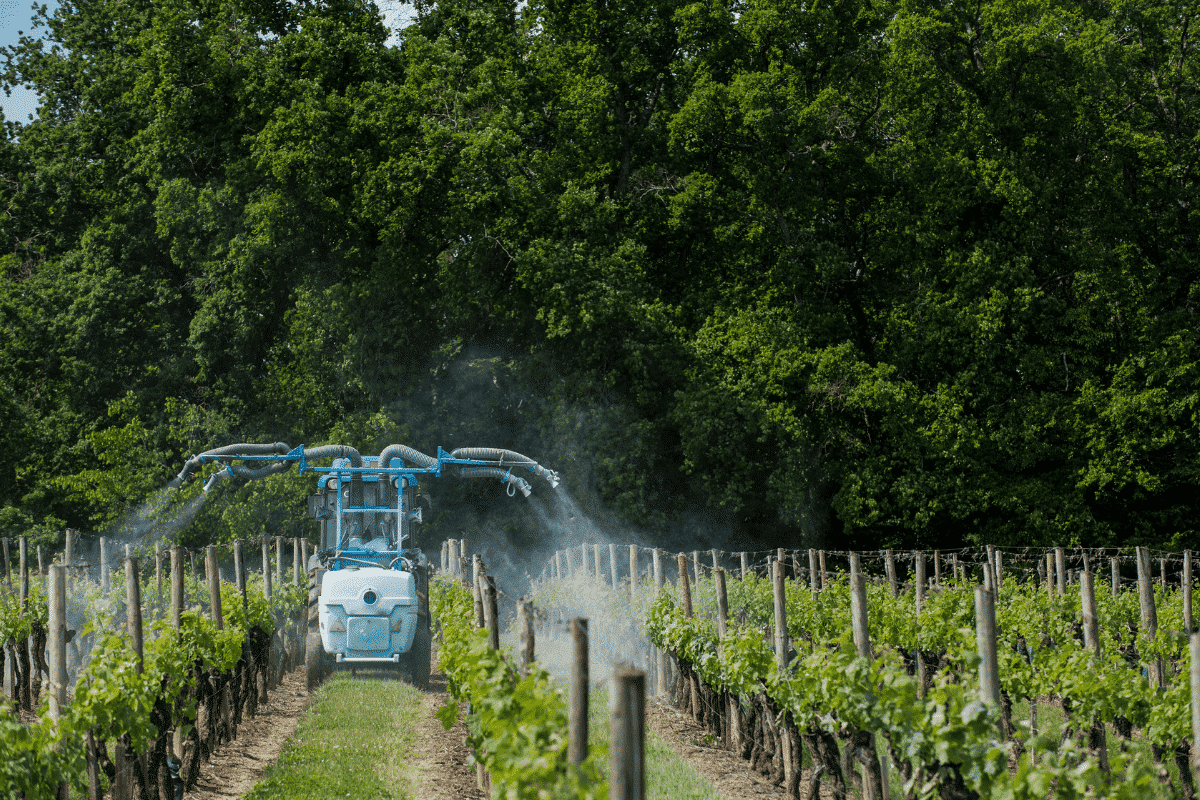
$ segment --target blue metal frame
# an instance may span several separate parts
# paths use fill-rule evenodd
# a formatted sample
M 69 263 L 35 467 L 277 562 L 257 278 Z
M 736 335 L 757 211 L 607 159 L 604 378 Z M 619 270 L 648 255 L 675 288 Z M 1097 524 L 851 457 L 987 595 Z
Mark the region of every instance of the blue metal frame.
M 377 465 L 354 468 L 347 466 L 349 459 L 336 458 L 332 467 L 317 467 L 306 462 L 304 456 L 305 446 L 301 445 L 286 454 L 252 455 L 229 454 L 197 457 L 203 463 L 219 463 L 231 460 L 270 462 L 296 462 L 300 473 L 324 471 L 319 484 L 323 488 L 329 476 L 336 477 L 336 542 L 342 542 L 343 513 L 395 514 L 397 518 L 397 549 L 393 551 L 374 551 L 357 548 L 337 550 L 330 562 L 330 569 L 339 569 L 345 566 L 342 561 L 380 566 L 375 560 L 391 561 L 388 567 L 393 568 L 406 551 L 402 544 L 407 536 L 407 510 L 404 503 L 404 488 L 419 485 L 418 475 L 440 476 L 445 465 L 494 467 L 494 462 L 473 459 L 455 458 L 439 446 L 436 463 L 428 467 L 407 467 L 401 458 L 392 458 L 388 466 Z M 397 507 L 379 506 L 354 506 L 342 504 L 342 490 L 357 473 L 372 478 L 375 483 L 384 476 L 396 477 Z M 362 456 L 364 462 L 372 456 Z M 537 464 L 529 467 L 532 473 Z

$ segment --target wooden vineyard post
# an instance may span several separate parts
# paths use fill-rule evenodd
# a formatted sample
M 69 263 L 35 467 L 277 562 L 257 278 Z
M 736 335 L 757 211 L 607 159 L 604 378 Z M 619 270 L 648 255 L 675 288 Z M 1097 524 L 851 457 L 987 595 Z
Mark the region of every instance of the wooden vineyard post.
M 1110 557 L 1111 587 L 1111 595 L 1114 600 L 1118 598 L 1121 581 L 1119 562 L 1118 557 Z
M 873 657 L 870 643 L 869 632 L 866 578 L 861 572 L 860 557 L 858 553 L 850 553 L 851 615 L 853 639 L 859 656 L 868 659 Z
M 493 650 L 499 650 L 499 629 L 497 588 L 493 577 L 481 571 L 481 589 L 483 594 L 485 623 L 488 633 L 488 647 Z
M 532 602 L 521 598 L 517 603 L 518 628 L 520 632 L 520 661 L 519 666 L 522 679 L 528 677 L 530 669 L 535 657 L 535 635 L 532 606 Z
M 1151 561 L 1148 548 L 1138 546 L 1137 551 L 1138 582 L 1141 636 L 1148 642 L 1152 642 L 1156 637 L 1157 627 L 1157 619 L 1151 575 Z M 1161 660 L 1156 658 L 1146 664 L 1153 687 L 1158 688 L 1164 686 Z
M 701 577 L 701 569 L 699 555 L 699 551 L 692 551 L 692 562 L 694 573 L 694 583 L 698 591 Z
M 666 668 L 667 660 L 666 651 L 662 648 L 656 648 L 656 659 L 655 668 L 656 684 L 655 691 L 656 695 L 661 697 L 667 695 L 667 681 Z M 653 571 L 656 597 L 661 593 L 664 583 L 664 578 L 662 560 L 663 552 L 661 548 L 654 548 L 653 553 Z
M 183 564 L 184 558 L 184 548 L 175 544 L 171 549 L 170 556 L 171 560 L 170 567 L 171 593 L 171 614 L 172 626 L 178 630 L 181 626 L 181 615 L 185 601 Z
M 248 621 L 248 603 L 246 577 L 243 553 L 243 545 L 241 539 L 236 539 L 233 546 L 235 577 L 237 591 L 241 598 L 243 607 L 243 614 Z
M 1054 564 L 1054 554 L 1049 552 L 1045 555 L 1046 565 L 1046 582 L 1048 594 L 1051 600 L 1055 599 L 1056 595 L 1056 570 Z
M 635 603 L 637 599 L 638 573 L 639 571 L 638 552 L 636 544 L 630 544 L 629 547 L 630 595 L 631 603 Z
M 728 602 L 725 570 L 718 567 L 714 572 L 717 606 L 718 658 L 724 659 L 723 643 L 727 635 Z M 725 729 L 728 734 L 722 737 L 726 748 L 740 753 L 740 728 L 738 715 L 739 709 L 736 695 L 730 694 L 727 700 L 727 707 L 725 711 Z
M 611 583 L 613 590 L 617 589 L 619 585 L 617 560 L 616 553 L 616 547 L 615 543 L 608 544 L 610 568 Z
M 681 553 L 677 555 L 677 564 L 679 580 L 679 589 L 683 611 L 685 616 L 689 618 L 693 616 L 692 602 L 687 567 L 687 556 Z
M 124 564 L 125 568 L 127 624 L 127 631 L 130 637 L 134 653 L 136 657 L 136 671 L 141 675 L 143 671 L 143 638 L 140 588 L 138 580 L 138 559 L 131 557 L 127 557 Z
M 99 539 L 99 583 L 100 591 L 102 596 L 107 596 L 109 589 L 108 558 L 108 541 L 106 537 L 101 536 Z
M 925 599 L 926 583 L 926 573 L 924 551 L 918 551 L 914 557 L 915 607 L 918 629 L 920 625 L 920 620 Z M 924 699 L 925 695 L 926 670 L 922 650 L 916 649 L 916 667 L 918 683 L 918 696 Z
M 48 715 L 56 727 L 61 719 L 66 703 L 67 676 L 66 657 L 66 580 L 65 567 L 61 565 L 51 565 L 47 578 L 48 590 L 48 618 L 49 682 Z M 65 783 L 58 787 L 57 798 L 67 799 L 67 787 Z
M 692 600 L 687 568 L 687 556 L 681 553 L 677 555 L 677 563 L 679 579 L 679 588 L 683 613 L 688 619 L 693 616 Z M 698 718 L 699 712 L 699 701 L 700 695 L 697 675 L 693 671 L 688 678 L 690 711 L 694 717 Z
M 799 556 L 799 551 L 793 551 L 791 560 L 794 580 L 800 581 L 802 577 L 802 571 Z
M 866 576 L 862 574 L 859 554 L 851 552 L 850 557 L 851 616 L 853 638 L 858 656 L 867 659 L 873 658 L 870 640 L 866 583 Z M 878 759 L 874 732 L 855 729 L 850 738 L 856 748 L 863 772 L 865 796 L 874 800 L 882 800 L 886 798 L 882 765 Z
M 952 580 L 957 581 L 960 579 L 959 572 L 958 554 L 951 554 L 950 556 L 951 572 Z
M 594 575 L 596 580 L 602 584 L 604 581 L 604 574 L 602 566 L 601 545 L 593 545 L 594 571 Z
M 776 559 L 771 561 L 770 570 L 773 591 L 774 645 L 776 669 L 781 672 L 786 671 L 788 664 L 787 654 L 789 647 L 787 635 L 786 600 L 784 585 L 784 566 L 782 562 Z
M 13 588 L 10 549 L 10 540 L 7 536 L 2 539 L 3 547 L 3 552 L 5 572 L 5 581 L 7 585 L 7 593 L 12 594 L 14 590 Z
M 293 537 L 293 586 L 301 586 L 301 575 L 303 571 L 302 562 L 302 546 L 300 537 Z
M 484 595 L 480 579 L 484 571 L 481 556 L 475 553 L 472 558 L 473 608 L 476 628 L 483 628 L 485 624 Z
M 1190 658 L 1191 719 L 1193 735 L 1191 753 L 1191 764 L 1194 782 L 1200 786 L 1200 743 L 1200 719 L 1200 633 L 1192 633 L 1189 640 Z
M 976 627 L 977 651 L 980 658 L 980 683 L 982 700 L 999 708 L 1001 700 L 998 667 L 998 658 L 993 594 L 981 586 L 976 586 L 975 593 Z M 1000 732 L 1001 740 L 1005 739 L 1005 731 L 1001 728 Z
M 43 588 L 48 590 L 48 576 L 44 561 L 43 547 L 39 544 L 36 549 L 38 565 L 38 575 L 42 582 Z
M 627 664 L 618 664 L 614 670 L 610 683 L 610 741 L 609 750 L 610 772 L 609 800 L 645 800 L 644 761 L 645 673 Z
M 1160 588 L 1165 590 L 1167 586 L 1167 562 L 1166 558 L 1160 558 Z
M 270 565 L 270 547 L 268 538 L 264 535 L 260 541 L 261 549 L 263 580 L 263 587 L 264 597 L 269 605 L 272 600 L 272 579 Z
M 746 551 L 739 552 L 740 570 L 739 579 L 744 582 L 748 571 L 748 560 Z
M 194 551 L 188 550 L 190 572 L 191 578 L 193 582 L 198 582 L 198 578 L 196 562 L 196 555 Z
M 1081 574 L 1080 587 L 1081 591 L 1082 627 L 1085 647 L 1093 652 L 1093 663 L 1098 663 L 1101 651 L 1100 647 L 1098 617 L 1094 589 L 1094 575 L 1090 570 L 1086 570 Z M 1109 767 L 1105 726 L 1102 720 L 1093 718 L 1091 722 L 1088 738 L 1088 746 L 1092 756 L 1104 773 L 1109 773 Z
M 940 586 L 942 581 L 940 551 L 935 549 L 933 552 L 934 578 L 934 586 Z
M 827 577 L 825 553 L 825 550 L 819 550 L 818 553 L 820 572 L 820 591 L 824 592 L 827 584 Z
M 1184 551 L 1183 572 L 1181 579 L 1181 586 L 1183 598 L 1183 610 L 1185 631 L 1189 636 L 1194 632 L 1192 606 L 1192 590 L 1193 586 L 1192 571 L 1192 551 L 1189 549 Z
M 448 558 L 448 545 L 447 541 L 443 541 L 441 544 L 439 556 L 439 571 L 443 573 L 447 572 Z
M 280 591 L 283 591 L 284 577 L 284 566 L 283 562 L 284 556 L 284 536 L 275 536 L 275 550 L 276 584 L 280 587 Z
M 161 610 L 164 600 L 162 576 L 162 550 L 161 541 L 157 541 L 154 545 L 155 581 L 155 597 L 156 609 Z
M 714 574 L 719 567 L 719 561 L 718 550 L 713 549 L 710 551 L 711 557 L 713 570 Z
M 18 642 L 18 652 L 17 657 L 20 674 L 22 678 L 18 693 L 20 707 L 27 711 L 33 711 L 33 694 L 35 687 L 37 669 L 32 669 L 30 660 L 32 638 L 28 636 Z M 22 534 L 18 541 L 18 582 L 20 610 L 23 615 L 28 612 L 30 595 L 28 537 Z M 14 671 L 14 681 L 17 680 L 17 671 Z
M 27 608 L 30 590 L 29 581 L 29 568 L 28 537 L 25 535 L 21 535 L 18 541 L 19 575 L 19 598 L 21 602 L 22 609 Z
M 892 597 L 898 597 L 899 593 L 893 549 L 887 549 L 885 552 L 885 571 Z
M 208 582 L 210 598 L 210 612 L 211 618 L 216 624 L 218 630 L 223 630 L 223 618 L 221 604 L 219 567 L 217 548 L 215 545 L 208 545 L 206 549 L 206 577 Z
M 818 573 L 817 551 L 813 548 L 808 548 L 808 554 L 809 576 L 810 588 L 814 596 L 819 592 L 820 584 Z
M 716 622 L 718 637 L 718 658 L 723 658 L 722 643 L 726 637 L 728 612 L 725 571 L 718 567 L 714 572 L 716 592 L 717 612 Z
M 998 599 L 1003 584 L 1003 555 L 1001 550 L 995 550 L 993 561 L 994 574 L 996 582 L 996 595 Z
M 449 539 L 446 543 L 447 551 L 447 565 L 446 570 L 450 577 L 458 577 L 458 561 L 457 540 L 453 539 Z
M 986 563 L 984 566 L 984 584 L 987 589 L 992 592 L 994 598 L 999 596 L 996 567 L 995 566 L 995 550 L 994 546 L 990 544 L 986 546 Z
M 589 675 L 588 652 L 588 623 L 586 618 L 577 617 L 570 620 L 570 630 L 572 642 L 572 656 L 568 690 L 569 710 L 568 724 L 569 728 L 568 762 L 575 766 L 581 766 L 587 756 Z
M 1064 547 L 1056 547 L 1054 550 L 1054 557 L 1056 580 L 1057 595 L 1060 597 L 1066 597 L 1066 578 L 1065 555 Z
M 789 665 L 788 653 L 790 648 L 788 639 L 786 615 L 786 599 L 784 582 L 785 566 L 781 559 L 777 558 L 770 562 L 770 577 L 772 582 L 773 604 L 775 664 L 777 670 L 782 673 L 786 671 Z M 786 786 L 791 786 L 795 772 L 795 764 L 792 757 L 791 736 L 786 732 L 781 732 L 780 739 L 782 750 L 781 756 L 784 769 L 784 781 Z

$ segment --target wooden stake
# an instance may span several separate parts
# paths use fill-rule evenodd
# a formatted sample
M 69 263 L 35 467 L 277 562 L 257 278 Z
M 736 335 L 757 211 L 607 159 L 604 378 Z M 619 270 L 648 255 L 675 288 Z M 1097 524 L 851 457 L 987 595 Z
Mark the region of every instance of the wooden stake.
M 263 586 L 264 596 L 269 605 L 272 600 L 272 578 L 270 566 L 270 547 L 268 538 L 264 535 L 260 540 L 262 557 Z
M 485 573 L 481 573 L 482 588 L 484 596 L 484 613 L 485 623 L 488 633 L 488 647 L 493 650 L 499 650 L 498 596 L 494 579 Z
M 275 536 L 276 584 L 280 587 L 281 591 L 284 583 L 284 536 Z
M 786 613 L 786 598 L 784 586 L 784 566 L 782 562 L 774 559 L 771 563 L 771 576 L 773 592 L 774 642 L 776 669 L 781 672 L 787 670 L 789 645 L 788 639 Z
M 667 657 L 665 649 L 656 647 L 655 676 L 656 681 L 655 692 L 657 696 L 662 697 L 667 694 Z M 653 551 L 653 571 L 656 597 L 660 594 L 664 585 L 664 578 L 662 560 L 663 550 L 656 547 Z
M 808 553 L 809 576 L 810 580 L 810 588 L 814 595 L 820 591 L 820 581 L 818 575 L 818 571 L 817 552 L 815 548 L 809 548 Z
M 301 575 L 304 571 L 302 562 L 303 558 L 303 551 L 300 537 L 293 537 L 293 586 L 301 586 Z
M 576 617 L 570 621 L 570 630 L 572 642 L 572 656 L 568 698 L 569 702 L 569 735 L 568 758 L 569 764 L 580 767 L 587 757 L 588 722 L 589 667 L 588 660 L 588 622 L 586 618 Z
M 1191 753 L 1193 775 L 1195 783 L 1200 784 L 1200 739 L 1200 633 L 1193 633 L 1190 637 L 1189 645 L 1190 651 L 1190 680 L 1192 729 L 1193 733 Z
M 892 548 L 885 551 L 885 570 L 891 593 L 895 599 L 899 594 L 894 557 Z
M 1184 551 L 1184 557 L 1183 572 L 1181 580 L 1181 586 L 1183 597 L 1183 611 L 1185 632 L 1190 636 L 1194 630 L 1192 607 L 1192 591 L 1193 587 L 1192 570 L 1192 551 L 1189 549 Z
M 1153 592 L 1151 572 L 1151 560 L 1148 549 L 1144 547 L 1137 547 L 1139 601 L 1140 605 L 1140 625 L 1142 636 L 1147 642 L 1151 642 L 1156 638 L 1157 626 L 1157 618 Z M 1152 685 L 1157 688 L 1164 686 L 1161 660 L 1156 658 L 1147 664 Z
M 181 626 L 181 616 L 185 601 L 185 593 L 183 565 L 184 561 L 184 548 L 178 545 L 171 547 L 170 577 L 171 581 L 171 611 L 172 625 L 178 630 Z
M 1054 548 L 1056 575 L 1056 580 L 1058 596 L 1066 597 L 1066 580 L 1065 553 L 1064 548 L 1060 547 Z
M 136 659 L 136 669 L 139 675 L 143 673 L 143 636 L 141 602 L 140 594 L 138 560 L 132 557 L 126 557 L 124 564 L 125 568 L 127 623 L 127 631 L 131 639 L 133 649 Z
M 248 621 L 248 608 L 247 585 L 243 552 L 243 545 L 241 539 L 236 539 L 233 546 L 235 578 L 237 590 L 241 598 L 243 607 L 243 615 Z
M 29 576 L 29 567 L 28 538 L 25 534 L 19 537 L 18 549 L 19 561 L 19 598 L 22 609 L 27 608 L 30 593 Z
M 698 590 L 701 577 L 701 569 L 699 555 L 699 551 L 692 551 L 692 562 L 694 573 L 695 585 Z
M 1111 585 L 1111 595 L 1114 600 L 1118 598 L 1121 584 L 1121 580 L 1118 557 L 1110 557 Z
M 609 551 L 609 558 L 611 581 L 611 585 L 614 590 L 619 586 L 617 561 L 616 554 L 616 546 L 613 542 L 608 545 Z
M 869 632 L 868 608 L 866 584 L 866 577 L 861 573 L 860 558 L 859 553 L 850 553 L 851 608 L 852 616 L 852 633 L 857 652 L 860 657 L 869 659 L 873 658 Z
M 638 576 L 639 571 L 638 554 L 638 550 L 636 545 L 630 543 L 629 547 L 630 594 L 631 602 L 636 603 L 637 598 Z
M 523 679 L 528 677 L 535 657 L 535 636 L 532 603 L 522 597 L 517 604 L 518 628 L 520 632 L 520 674 Z
M 645 800 L 644 777 L 644 737 L 645 673 L 626 664 L 620 664 L 615 669 L 610 682 L 610 742 L 609 746 L 610 778 L 609 800 Z
M 677 564 L 679 579 L 679 589 L 681 598 L 681 602 L 685 616 L 689 618 L 693 616 L 692 600 L 688 577 L 687 562 L 686 554 L 677 554 Z
M 208 545 L 206 549 L 206 575 L 209 587 L 210 599 L 210 616 L 216 624 L 218 630 L 223 630 L 223 618 L 221 604 L 219 564 L 216 545 Z
M 980 657 L 980 676 L 981 696 L 984 701 L 999 707 L 1001 699 L 998 666 L 994 605 L 993 594 L 980 586 L 975 587 L 975 596 L 977 651 Z M 1003 741 L 1006 737 L 1001 722 L 1000 736 Z
M 746 551 L 739 552 L 740 568 L 740 580 L 745 581 L 748 570 L 748 560 Z
M 109 589 L 108 542 L 106 537 L 100 536 L 99 541 L 99 583 L 101 596 L 107 596 Z
M 51 719 L 57 722 L 65 709 L 67 684 L 66 650 L 66 568 L 62 565 L 50 565 L 48 577 L 48 617 L 49 683 L 48 712 Z
M 934 577 L 934 586 L 940 586 L 942 581 L 941 569 L 940 550 L 934 550 L 933 553 Z

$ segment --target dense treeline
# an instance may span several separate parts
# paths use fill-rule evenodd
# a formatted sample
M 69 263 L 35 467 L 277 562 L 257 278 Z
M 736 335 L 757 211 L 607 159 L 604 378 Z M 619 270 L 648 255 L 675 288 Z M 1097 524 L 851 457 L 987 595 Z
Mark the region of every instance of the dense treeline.
M 1200 93 L 1193 39 L 1200 5 L 1157 2 L 862 0 L 423 2 L 393 47 L 375 5 L 349 0 L 76 0 L 61 3 L 40 34 L 7 51 L 6 81 L 34 85 L 44 98 L 37 122 L 9 122 L 0 151 L 0 447 L 0 526 L 8 532 L 105 525 L 159 486 L 188 452 L 239 439 L 378 444 L 514 446 L 563 471 L 577 496 L 595 490 L 620 521 L 639 526 L 689 525 L 692 510 L 714 509 L 722 531 L 793 546 L 834 537 L 862 546 L 1156 542 L 1196 546 L 1200 469 L 1197 346 Z M 233 536 L 296 523 L 304 480 L 239 488 L 244 503 L 209 504 L 188 536 Z M 473 489 L 440 507 L 448 530 L 488 508 L 488 493 Z

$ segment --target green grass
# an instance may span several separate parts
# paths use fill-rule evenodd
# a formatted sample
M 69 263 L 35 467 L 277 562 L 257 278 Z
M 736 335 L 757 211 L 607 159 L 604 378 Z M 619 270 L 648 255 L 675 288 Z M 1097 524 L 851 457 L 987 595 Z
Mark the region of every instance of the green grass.
M 669 745 L 647 727 L 644 748 L 645 796 L 657 800 L 720 800 L 720 796 L 707 780 L 676 754 Z M 607 745 L 609 737 L 609 715 L 607 690 L 594 687 L 589 691 L 589 748 L 602 744 Z M 600 764 L 603 774 L 607 775 L 608 768 L 607 759 L 602 759 Z
M 363 679 L 336 673 L 314 694 L 293 735 L 288 739 L 278 760 L 268 768 L 245 800 L 287 799 L 292 800 L 326 800 L 330 798 L 413 799 L 417 790 L 415 770 L 416 724 L 422 713 L 422 694 L 408 684 L 391 678 Z

